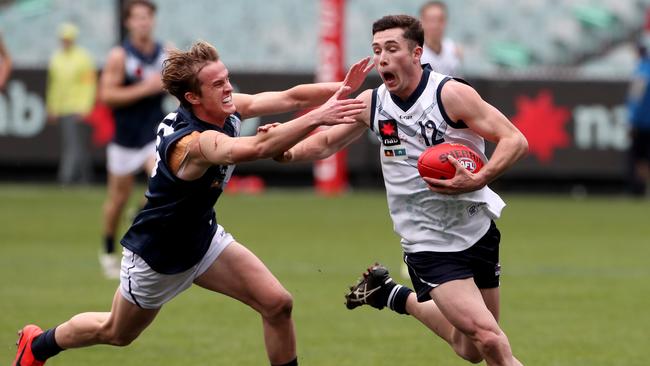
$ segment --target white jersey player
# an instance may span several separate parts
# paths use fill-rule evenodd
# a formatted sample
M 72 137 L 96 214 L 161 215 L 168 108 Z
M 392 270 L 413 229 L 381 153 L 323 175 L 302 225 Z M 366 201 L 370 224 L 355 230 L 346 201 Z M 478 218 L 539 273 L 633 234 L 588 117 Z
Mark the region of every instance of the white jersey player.
M 498 218 L 505 204 L 496 193 L 485 186 L 478 190 L 456 196 L 452 196 L 431 192 L 426 183 L 420 176 L 416 168 L 418 157 L 428 147 L 445 142 L 452 142 L 464 144 L 480 154 L 483 160 L 487 161 L 484 152 L 485 143 L 483 138 L 468 128 L 464 123 L 451 121 L 440 102 L 442 87 L 452 79 L 424 67 L 420 83 L 411 97 L 412 103 L 406 102 L 394 97 L 383 84 L 374 91 L 372 100 L 376 107 L 371 112 L 370 126 L 381 142 L 381 162 L 390 212 L 395 230 L 399 236 L 405 253 L 428 251 L 457 252 L 469 248 L 485 234 L 490 226 L 490 220 Z
M 500 234 L 493 220 L 499 216 L 504 205 L 503 201 L 486 186 L 526 153 L 527 143 L 524 137 L 498 110 L 481 99 L 474 89 L 467 85 L 421 66 L 422 46 L 425 38 L 419 20 L 405 15 L 383 17 L 373 24 L 373 44 L 374 62 L 384 82 L 379 88 L 362 92 L 358 97 L 369 107 L 357 117 L 357 125 L 338 126 L 313 134 L 275 159 L 287 162 L 321 159 L 348 145 L 370 128 L 381 140 L 381 159 L 389 207 L 395 230 L 400 236 L 414 291 L 393 281 L 385 267 L 378 265 L 372 267 L 346 297 L 349 310 L 365 304 L 381 309 L 386 306 L 399 313 L 412 315 L 450 344 L 456 353 L 465 359 L 475 363 L 485 360 L 488 365 L 522 365 L 512 354 L 507 337 L 499 327 L 499 280 L 500 268 L 498 258 Z M 478 173 L 472 173 L 462 167 L 456 159 L 448 157 L 457 171 L 452 179 L 442 180 L 419 177 L 416 165 L 419 154 L 427 147 L 443 142 L 459 142 L 484 155 L 484 139 L 496 142 L 496 148 L 491 158 Z

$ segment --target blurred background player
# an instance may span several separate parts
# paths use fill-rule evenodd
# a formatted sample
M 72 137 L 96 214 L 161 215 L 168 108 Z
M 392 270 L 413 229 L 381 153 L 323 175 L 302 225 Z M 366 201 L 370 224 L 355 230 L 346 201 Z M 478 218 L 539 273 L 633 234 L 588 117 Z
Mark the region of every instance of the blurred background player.
M 637 48 L 638 52 L 639 60 L 631 82 L 628 98 L 628 108 L 630 127 L 631 144 L 629 153 L 631 168 L 629 187 L 630 193 L 636 196 L 642 196 L 646 194 L 648 185 L 650 181 L 650 89 L 648 85 L 650 81 L 650 35 L 646 34 L 641 38 Z
M 100 95 L 104 103 L 112 108 L 115 121 L 115 133 L 113 141 L 107 146 L 107 167 L 108 179 L 107 196 L 104 206 L 104 247 L 99 259 L 106 277 L 111 278 L 119 278 L 119 262 L 115 255 L 115 238 L 120 218 L 132 191 L 136 174 L 142 170 L 149 174 L 154 167 L 155 141 L 155 128 L 164 117 L 163 106 L 164 95 L 161 79 L 162 64 L 166 56 L 163 45 L 153 38 L 156 5 L 147 0 L 130 0 L 123 7 L 123 23 L 128 33 L 126 40 L 119 46 L 112 49 L 109 54 L 100 81 Z
M 59 124 L 61 137 L 61 152 L 58 173 L 58 179 L 60 183 L 66 185 L 76 183 L 86 184 L 91 182 L 92 176 L 92 165 L 89 147 L 91 135 L 91 128 L 83 119 L 90 112 L 94 104 L 96 93 L 96 71 L 93 59 L 87 51 L 75 43 L 78 35 L 78 28 L 70 23 L 64 23 L 59 26 L 58 34 L 62 47 L 52 55 L 49 65 L 46 98 L 47 102 L 48 120 Z
M 459 76 L 462 60 L 462 48 L 449 38 L 445 37 L 445 32 L 448 20 L 448 12 L 446 4 L 440 1 L 429 1 L 421 6 L 419 15 L 424 32 L 424 38 L 423 53 L 421 59 L 422 64 L 430 64 L 435 72 L 447 75 Z
M 0 33 L 0 92 L 4 89 L 6 82 L 8 81 L 12 66 L 12 61 L 9 53 L 5 45 L 3 40 L 2 33 Z

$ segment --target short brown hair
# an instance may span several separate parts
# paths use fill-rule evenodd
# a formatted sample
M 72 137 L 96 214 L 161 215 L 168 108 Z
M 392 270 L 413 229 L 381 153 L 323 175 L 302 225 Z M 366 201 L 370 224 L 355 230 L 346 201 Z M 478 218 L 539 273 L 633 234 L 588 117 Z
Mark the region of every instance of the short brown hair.
M 122 19 L 124 20 L 128 19 L 131 13 L 132 8 L 136 6 L 141 5 L 147 7 L 151 12 L 155 14 L 157 9 L 156 4 L 149 0 L 127 0 L 124 4 L 122 10 Z
M 382 31 L 395 28 L 400 28 L 404 30 L 404 38 L 418 46 L 422 47 L 424 43 L 424 33 L 421 24 L 418 19 L 408 15 L 388 15 L 374 22 L 372 28 L 372 34 Z
M 424 13 L 428 8 L 433 7 L 438 7 L 444 11 L 445 17 L 448 13 L 447 5 L 444 2 L 440 1 L 428 1 L 421 6 L 419 12 L 420 16 L 424 15 Z
M 164 88 L 171 94 L 177 98 L 184 107 L 190 108 L 191 104 L 186 100 L 184 96 L 186 92 L 190 92 L 200 95 L 200 82 L 198 78 L 198 74 L 208 63 L 219 61 L 219 56 L 217 51 L 214 46 L 204 41 L 197 42 L 186 52 L 175 49 L 169 51 L 168 58 L 163 62 L 162 79 Z

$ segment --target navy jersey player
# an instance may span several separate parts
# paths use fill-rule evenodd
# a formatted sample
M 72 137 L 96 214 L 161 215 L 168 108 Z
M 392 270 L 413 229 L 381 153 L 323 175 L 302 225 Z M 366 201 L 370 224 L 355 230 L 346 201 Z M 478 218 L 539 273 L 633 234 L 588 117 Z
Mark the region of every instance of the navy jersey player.
M 163 107 L 163 99 L 165 95 L 160 77 L 163 62 L 166 56 L 163 46 L 153 38 L 154 19 L 156 8 L 154 4 L 147 0 L 130 0 L 125 3 L 123 11 L 123 20 L 128 36 L 121 45 L 111 50 L 101 76 L 99 94 L 104 102 L 112 108 L 115 122 L 115 136 L 107 148 L 107 168 L 108 180 L 107 195 L 104 205 L 103 233 L 104 237 L 104 250 L 100 255 L 100 261 L 106 278 L 119 278 L 119 259 L 114 255 L 115 249 L 114 241 L 121 215 L 132 191 L 135 175 L 144 169 L 148 175 L 153 167 L 155 156 L 155 128 L 164 116 Z
M 498 325 L 499 309 L 499 268 L 498 253 L 500 234 L 493 221 L 499 216 L 505 203 L 486 186 L 526 153 L 527 143 L 524 137 L 498 110 L 481 99 L 474 89 L 467 85 L 421 65 L 423 31 L 418 20 L 409 16 L 386 16 L 373 24 L 373 43 L 374 63 L 384 83 L 378 88 L 362 92 L 358 97 L 370 107 L 357 116 L 357 124 L 337 126 L 312 135 L 277 158 L 281 161 L 299 161 L 321 159 L 346 146 L 370 128 L 381 143 L 380 156 L 390 213 L 396 233 L 400 236 L 404 256 L 415 291 L 393 282 L 384 266 L 374 265 L 346 297 L 350 309 L 366 304 L 380 309 L 386 306 L 399 313 L 412 315 L 448 342 L 460 357 L 477 363 L 484 359 L 488 365 L 521 365 L 512 354 L 508 339 Z M 417 172 L 417 158 L 427 147 L 444 142 L 462 143 L 483 154 L 485 139 L 495 142 L 497 147 L 491 158 L 478 174 L 473 174 L 461 167 L 455 159 L 448 157 L 457 169 L 455 177 L 449 180 L 422 179 Z
M 359 87 L 372 67 L 368 58 L 352 66 L 343 83 L 327 83 L 298 86 L 283 92 L 270 92 L 253 95 L 234 94 L 225 65 L 220 61 L 215 48 L 204 42 L 198 42 L 188 52 L 172 51 L 165 63 L 162 78 L 166 89 L 181 101 L 181 106 L 160 123 L 157 134 L 157 158 L 147 192 L 148 201 L 122 240 L 125 248 L 121 268 L 121 283 L 115 294 L 111 312 L 79 314 L 59 326 L 42 332 L 35 324 L 23 328 L 14 365 L 39 365 L 63 349 L 102 344 L 124 346 L 134 340 L 154 319 L 162 305 L 194 283 L 203 288 L 230 296 L 250 306 L 261 314 L 267 355 L 272 365 L 297 365 L 295 338 L 292 317 L 292 297 L 257 257 L 237 241 L 219 224 L 213 207 L 228 181 L 236 163 L 271 157 L 289 148 L 319 126 L 355 123 L 354 116 L 366 108 L 364 103 L 356 99 L 342 99 L 348 94 Z M 324 102 L 322 106 L 292 121 L 263 130 L 250 137 L 239 137 L 241 119 L 266 114 L 276 114 Z

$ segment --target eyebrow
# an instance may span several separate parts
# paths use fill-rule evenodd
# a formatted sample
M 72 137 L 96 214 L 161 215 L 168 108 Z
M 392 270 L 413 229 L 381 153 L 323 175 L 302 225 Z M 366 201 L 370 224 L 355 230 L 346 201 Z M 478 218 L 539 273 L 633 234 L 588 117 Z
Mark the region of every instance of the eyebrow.
M 399 42 L 398 42 L 394 40 L 389 40 L 385 42 L 386 45 L 390 45 L 394 44 L 399 45 Z M 378 46 L 378 47 L 382 45 L 381 44 L 377 42 L 373 42 L 371 46 L 373 47 Z

